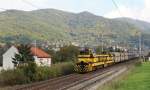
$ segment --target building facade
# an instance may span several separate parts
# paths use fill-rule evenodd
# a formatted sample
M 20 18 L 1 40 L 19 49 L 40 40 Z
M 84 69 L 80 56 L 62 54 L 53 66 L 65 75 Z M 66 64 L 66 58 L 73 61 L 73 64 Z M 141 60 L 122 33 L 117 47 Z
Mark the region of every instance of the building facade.
M 34 58 L 35 61 L 38 66 L 51 66 L 51 56 L 41 49 L 36 47 L 31 47 L 31 53 L 33 54 Z
M 36 64 L 39 66 L 49 66 L 50 68 L 51 64 L 51 56 L 41 49 L 36 47 L 31 47 L 31 49 L 30 49 L 32 54 L 33 54 L 34 59 Z M 5 70 L 10 69 L 14 69 L 15 67 L 13 62 L 12 62 L 14 57 L 16 56 L 14 55 L 19 53 L 17 48 L 14 46 L 12 46 L 6 50 L 2 56 L 2 64 L 0 68 L 0 70 L 4 69 Z
M 18 54 L 18 50 L 15 46 L 11 46 L 3 55 L 2 62 L 2 67 L 1 68 L 5 70 L 8 69 L 13 69 L 14 68 L 14 64 L 12 63 L 13 59 L 11 58 L 14 58 L 15 54 Z

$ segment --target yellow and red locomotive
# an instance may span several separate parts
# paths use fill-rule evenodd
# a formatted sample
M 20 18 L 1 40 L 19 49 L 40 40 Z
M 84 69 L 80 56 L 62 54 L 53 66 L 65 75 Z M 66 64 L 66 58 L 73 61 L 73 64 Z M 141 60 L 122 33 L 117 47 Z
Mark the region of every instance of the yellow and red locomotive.
M 133 53 L 125 51 L 119 52 L 114 52 L 104 53 L 98 54 L 94 53 L 92 49 L 86 49 L 88 48 L 81 50 L 79 56 L 78 54 L 78 59 L 76 63 L 75 70 L 75 71 L 79 73 L 83 73 L 93 71 L 99 68 L 100 67 L 106 67 L 106 66 L 121 62 L 126 61 L 124 60 L 129 60 L 138 56 L 137 53 Z
M 98 55 L 93 52 L 92 49 L 85 49 L 81 51 L 80 50 L 80 55 L 78 55 L 78 59 L 76 64 L 76 68 L 75 68 L 77 72 L 81 73 L 93 71 L 100 67 L 106 67 L 108 65 L 113 64 L 114 60 L 113 62 L 113 55 L 111 54 L 98 54 Z

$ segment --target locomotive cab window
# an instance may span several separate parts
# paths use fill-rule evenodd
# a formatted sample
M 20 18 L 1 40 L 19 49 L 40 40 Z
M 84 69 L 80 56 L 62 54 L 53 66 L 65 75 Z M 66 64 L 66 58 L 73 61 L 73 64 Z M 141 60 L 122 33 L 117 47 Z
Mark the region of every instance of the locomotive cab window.
M 89 55 L 90 53 L 91 52 L 87 49 L 82 50 L 80 51 L 80 55 Z

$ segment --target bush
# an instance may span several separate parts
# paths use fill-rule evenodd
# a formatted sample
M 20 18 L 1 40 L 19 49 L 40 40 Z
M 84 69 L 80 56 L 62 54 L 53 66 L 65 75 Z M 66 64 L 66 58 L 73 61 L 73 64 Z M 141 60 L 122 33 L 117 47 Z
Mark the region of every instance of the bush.
M 38 71 L 37 70 L 37 65 L 33 62 L 29 62 L 27 66 L 22 67 L 21 69 L 23 69 L 23 72 L 25 76 L 29 78 L 29 82 L 33 82 L 36 81 L 36 75 Z
M 56 77 L 69 74 L 74 72 L 74 66 L 72 62 L 63 62 L 65 63 L 60 63 L 54 64 L 50 67 L 38 67 L 34 64 L 36 63 L 30 63 L 26 66 L 18 68 L 14 70 L 12 70 L 2 71 L 0 74 L 0 84 L 1 86 L 10 85 L 22 84 L 29 83 L 33 82 L 38 81 L 44 80 Z
M 29 78 L 25 76 L 23 70 L 21 69 L 15 69 L 17 70 L 12 70 L 2 71 L 0 75 L 0 85 L 2 86 L 9 85 L 22 84 L 29 82 Z
M 35 76 L 36 80 L 38 81 L 45 80 L 50 78 L 50 67 L 38 67 L 37 70 L 38 71 Z
M 51 77 L 55 77 L 63 75 L 69 74 L 74 72 L 74 64 L 71 62 L 65 62 L 63 63 L 58 63 L 51 66 L 50 71 L 51 72 L 50 75 Z
M 139 61 L 135 63 L 135 66 L 141 66 L 143 64 L 141 63 L 143 62 Z

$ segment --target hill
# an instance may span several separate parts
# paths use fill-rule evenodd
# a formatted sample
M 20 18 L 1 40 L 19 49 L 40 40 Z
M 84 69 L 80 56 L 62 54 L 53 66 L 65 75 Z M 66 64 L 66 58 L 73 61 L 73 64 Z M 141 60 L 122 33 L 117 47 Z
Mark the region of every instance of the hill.
M 2 12 L 0 12 L 0 42 L 4 43 L 8 42 L 9 43 L 25 43 L 23 42 L 30 43 L 34 41 L 32 40 L 37 40 L 39 41 L 52 43 L 55 42 L 55 43 L 59 42 L 64 43 L 77 42 L 81 44 L 85 44 L 86 43 L 91 45 L 95 45 L 100 44 L 102 35 L 103 33 L 106 42 L 104 43 L 108 43 L 108 40 L 121 42 L 122 41 L 133 41 L 133 40 L 137 42 L 138 38 L 137 37 L 136 32 L 141 32 L 144 34 L 145 38 L 149 38 L 150 32 L 150 24 L 146 22 L 127 18 L 123 18 L 109 19 L 99 16 L 93 14 L 89 12 L 73 13 L 58 10 L 52 9 L 40 9 L 42 10 L 29 11 L 9 10 Z

